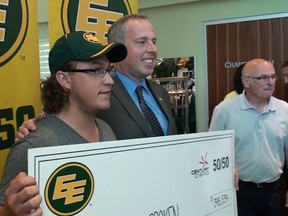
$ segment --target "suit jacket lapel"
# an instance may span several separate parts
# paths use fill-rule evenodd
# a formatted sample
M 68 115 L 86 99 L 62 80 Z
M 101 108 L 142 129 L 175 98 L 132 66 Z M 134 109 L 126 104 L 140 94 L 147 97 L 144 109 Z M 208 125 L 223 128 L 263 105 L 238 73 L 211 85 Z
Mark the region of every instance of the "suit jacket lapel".
M 164 113 L 167 118 L 168 122 L 170 120 L 169 117 L 170 116 L 169 113 L 171 113 L 171 107 L 166 105 L 163 98 L 162 99 L 162 95 L 159 92 L 159 90 L 157 90 L 156 85 L 151 85 L 151 83 L 149 83 L 154 81 L 147 80 L 147 85 L 148 85 L 158 104 L 161 109 Z M 159 93 L 156 96 L 155 92 Z
M 167 97 L 165 100 L 166 95 L 163 95 L 161 89 L 159 92 L 159 88 L 158 84 L 154 83 L 150 83 L 155 81 L 150 80 L 147 80 L 147 85 L 149 85 L 149 87 L 160 108 L 163 112 L 167 118 L 168 122 L 168 135 L 176 134 L 176 127 L 174 119 L 171 112 L 171 106 L 169 102 L 167 103 Z M 156 94 L 157 92 L 157 96 Z M 169 97 L 168 99 L 169 100 Z
M 112 92 L 122 105 L 127 111 L 130 115 L 144 132 L 147 136 L 151 136 L 152 134 L 143 116 L 137 107 L 127 91 L 121 81 L 116 75 L 114 78 L 114 85 L 112 89 Z

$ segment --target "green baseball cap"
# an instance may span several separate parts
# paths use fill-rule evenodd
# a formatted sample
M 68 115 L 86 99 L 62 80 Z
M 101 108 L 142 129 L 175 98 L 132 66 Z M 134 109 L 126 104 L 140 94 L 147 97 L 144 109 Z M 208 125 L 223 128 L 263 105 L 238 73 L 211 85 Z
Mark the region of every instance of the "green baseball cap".
M 52 48 L 49 53 L 49 66 L 51 74 L 55 73 L 59 70 L 66 64 L 71 61 L 86 61 L 93 60 L 101 58 L 106 55 L 109 61 L 113 63 L 121 61 L 125 59 L 127 55 L 127 49 L 125 45 L 121 43 L 114 42 L 108 45 L 104 45 L 91 33 L 83 31 L 75 31 L 64 35 L 57 40 Z

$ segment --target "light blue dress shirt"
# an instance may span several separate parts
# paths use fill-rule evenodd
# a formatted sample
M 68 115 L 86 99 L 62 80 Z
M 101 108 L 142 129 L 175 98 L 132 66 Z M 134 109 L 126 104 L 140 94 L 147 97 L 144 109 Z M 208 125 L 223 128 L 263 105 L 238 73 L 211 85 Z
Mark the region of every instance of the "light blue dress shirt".
M 121 81 L 131 97 L 134 102 L 142 114 L 137 95 L 135 91 L 135 90 L 138 85 L 142 85 L 144 87 L 143 94 L 144 99 L 150 108 L 152 109 L 156 116 L 160 124 L 163 131 L 164 135 L 167 135 L 168 127 L 168 122 L 166 117 L 157 103 L 152 93 L 148 87 L 146 83 L 145 79 L 143 80 L 138 84 L 133 80 L 129 77 L 117 71 L 116 70 L 116 75 Z

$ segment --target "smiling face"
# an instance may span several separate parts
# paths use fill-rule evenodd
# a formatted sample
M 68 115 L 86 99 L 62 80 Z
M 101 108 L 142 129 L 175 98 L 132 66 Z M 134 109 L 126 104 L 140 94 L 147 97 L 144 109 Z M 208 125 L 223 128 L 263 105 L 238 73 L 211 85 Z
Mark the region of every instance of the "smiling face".
M 149 75 L 152 75 L 153 71 L 156 61 L 157 57 L 156 38 L 153 26 L 148 20 L 144 19 L 132 19 L 127 22 L 125 29 L 126 29 L 125 39 L 123 41 L 126 46 L 128 50 L 128 55 L 124 61 L 120 62 L 115 64 L 116 69 L 128 76 L 137 82 L 139 82 L 143 79 Z

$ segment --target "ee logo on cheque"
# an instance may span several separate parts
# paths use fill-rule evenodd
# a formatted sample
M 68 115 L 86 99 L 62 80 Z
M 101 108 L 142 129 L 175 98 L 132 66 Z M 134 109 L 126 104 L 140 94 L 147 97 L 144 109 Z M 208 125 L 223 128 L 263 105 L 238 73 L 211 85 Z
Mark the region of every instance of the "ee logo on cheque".
M 45 200 L 48 207 L 54 214 L 63 216 L 74 215 L 78 213 L 84 209 L 87 205 L 91 199 L 93 194 L 94 188 L 94 179 L 92 174 L 90 170 L 84 165 L 80 163 L 72 162 L 73 163 L 68 163 L 61 166 L 56 170 L 52 174 L 49 178 L 46 184 L 45 189 Z

